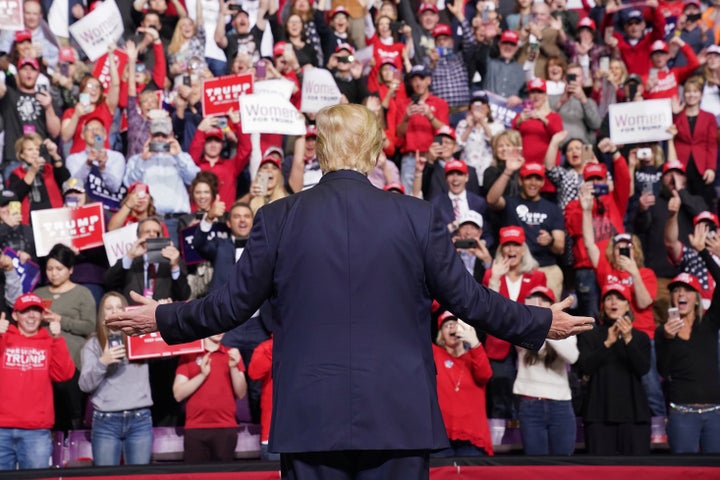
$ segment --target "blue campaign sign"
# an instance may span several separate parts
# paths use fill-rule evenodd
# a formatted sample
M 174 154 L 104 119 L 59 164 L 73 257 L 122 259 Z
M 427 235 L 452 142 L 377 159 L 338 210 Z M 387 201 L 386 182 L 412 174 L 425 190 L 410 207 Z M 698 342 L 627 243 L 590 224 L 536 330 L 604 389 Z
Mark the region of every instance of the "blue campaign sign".
M 23 293 L 27 293 L 33 291 L 40 278 L 40 266 L 31 260 L 21 263 L 18 253 L 14 250 L 8 247 L 3 250 L 3 254 L 11 258 L 13 263 L 14 268 L 20 279 Z
M 97 166 L 93 165 L 90 172 L 87 177 L 85 185 L 86 192 L 92 201 L 101 202 L 107 208 L 112 211 L 116 211 L 120 209 L 120 204 L 127 192 L 127 188 L 122 184 L 118 192 L 113 192 L 108 189 Z
M 502 123 L 503 123 L 506 128 L 512 128 L 512 122 L 516 115 L 522 111 L 523 106 L 521 104 L 513 108 L 508 107 L 506 98 L 491 92 L 485 91 L 487 95 L 493 119 Z

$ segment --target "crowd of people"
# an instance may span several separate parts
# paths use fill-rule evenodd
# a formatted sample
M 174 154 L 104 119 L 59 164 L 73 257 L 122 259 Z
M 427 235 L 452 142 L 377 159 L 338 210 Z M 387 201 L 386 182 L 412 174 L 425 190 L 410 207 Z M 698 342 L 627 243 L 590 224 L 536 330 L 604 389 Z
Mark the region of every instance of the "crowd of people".
M 57 2 L 24 0 L 22 30 L 0 32 L 0 120 L 3 133 L 0 204 L 0 238 L 3 296 L 0 324 L 0 385 L 12 385 L 0 407 L 0 469 L 47 467 L 41 448 L 50 448 L 50 431 L 90 427 L 96 465 L 149 463 L 153 426 L 184 425 L 187 462 L 231 460 L 234 448 L 236 399 L 248 396 L 253 420 L 262 424 L 262 458 L 278 458 L 267 449 L 272 397 L 272 307 L 264 304 L 248 322 L 224 335 L 204 339 L 205 353 L 148 361 L 128 361 L 126 336 L 104 328 L 104 317 L 135 303 L 131 292 L 166 302 L 199 298 L 226 283 L 247 242 L 256 212 L 266 204 L 317 185 L 323 175 L 316 157 L 314 114 L 306 113 L 306 135 L 245 134 L 238 107 L 221 116 L 204 116 L 201 99 L 204 80 L 236 73 L 252 75 L 255 82 L 283 78 L 292 84 L 291 104 L 300 108 L 303 74 L 316 67 L 330 70 L 345 103 L 364 104 L 382 124 L 383 150 L 369 179 L 377 188 L 431 202 L 466 268 L 478 282 L 514 301 L 545 307 L 572 294 L 575 313 L 597 318 L 597 328 L 576 338 L 549 340 L 535 353 L 475 329 L 437 304 L 432 312 L 438 396 L 451 447 L 438 456 L 493 455 L 488 418 L 518 419 L 527 454 L 572 455 L 575 447 L 576 416 L 583 419 L 587 452 L 604 455 L 649 453 L 651 417 L 666 417 L 669 446 L 673 453 L 720 453 L 720 359 L 718 355 L 720 247 L 716 186 L 720 108 L 720 1 L 649 0 L 638 5 L 608 0 L 570 10 L 564 0 L 487 0 L 438 4 L 413 0 L 169 0 L 117 2 L 126 33 L 107 48 L 108 74 L 99 76 L 68 32 L 68 26 L 94 10 L 101 1 L 73 1 L 61 12 Z M 61 207 L 72 208 L 102 202 L 107 232 L 133 225 L 137 238 L 112 265 L 103 247 L 82 250 L 57 243 L 46 256 L 37 256 L 30 212 Z M 609 125 L 611 104 L 667 98 L 674 113 L 667 140 L 614 144 Z M 27 262 L 39 263 L 43 277 L 33 292 L 23 292 L 16 267 Z M 497 106 L 514 113 L 513 119 L 499 118 Z

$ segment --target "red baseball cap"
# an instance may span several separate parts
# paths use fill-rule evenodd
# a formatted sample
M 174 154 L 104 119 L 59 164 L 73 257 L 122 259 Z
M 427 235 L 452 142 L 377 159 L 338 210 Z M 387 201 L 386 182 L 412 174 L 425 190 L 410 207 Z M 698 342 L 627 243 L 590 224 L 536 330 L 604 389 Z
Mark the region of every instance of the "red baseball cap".
M 132 193 L 134 190 L 138 189 L 145 192 L 145 193 L 149 194 L 149 186 L 145 183 L 138 181 L 136 181 L 131 184 L 128 188 L 127 193 L 128 195 Z
M 453 128 L 447 125 L 442 125 L 435 133 L 435 135 L 442 135 L 447 136 L 453 139 L 454 140 L 456 140 L 456 134 Z
M 427 11 L 431 11 L 437 14 L 439 12 L 437 6 L 433 4 L 427 3 L 423 3 L 419 6 L 418 11 L 419 15 Z
M 542 178 L 545 178 L 545 168 L 542 164 L 536 163 L 524 163 L 519 172 L 519 177 L 523 178 L 534 175 L 539 176 Z
M 37 59 L 36 58 L 28 57 L 23 57 L 18 61 L 17 68 L 19 69 L 27 65 L 28 65 L 32 66 L 35 70 L 39 70 L 39 63 Z
M 330 11 L 329 18 L 330 19 L 334 18 L 337 14 L 344 14 L 349 17 L 350 15 L 346 7 L 345 7 L 341 5 L 334 8 Z
M 527 84 L 527 92 L 538 91 L 546 93 L 547 89 L 545 80 L 541 78 L 536 77 L 531 80 Z
M 264 153 L 263 157 L 260 163 L 258 168 L 266 163 L 270 163 L 274 164 L 277 168 L 282 169 L 282 161 L 284 158 L 284 153 L 282 149 L 276 146 L 272 146 L 267 149 Z
M 651 54 L 660 51 L 665 53 L 669 53 L 668 43 L 662 40 L 657 40 L 651 44 Z
M 306 128 L 306 132 L 305 136 L 306 138 L 311 137 L 317 137 L 317 129 L 315 125 L 308 125 Z
M 713 223 L 716 227 L 720 226 L 720 222 L 718 220 L 718 216 L 710 211 L 703 211 L 694 217 L 693 221 L 693 225 L 697 225 L 700 221 L 705 221 Z
M 606 179 L 607 175 L 607 168 L 604 164 L 600 163 L 589 163 L 584 166 L 583 172 L 583 179 L 588 180 L 592 178 L 597 178 Z
M 32 33 L 30 30 L 24 29 L 25 30 L 20 30 L 15 32 L 14 37 L 14 42 L 16 43 L 20 43 L 26 41 L 31 41 L 32 39 Z
M 283 55 L 285 50 L 285 46 L 287 45 L 287 42 L 281 41 L 275 44 L 273 48 L 273 56 L 277 57 L 278 56 Z
M 671 170 L 677 170 L 685 174 L 686 170 L 685 166 L 679 161 L 678 160 L 675 160 L 667 162 L 663 165 L 662 172 L 664 174 Z
M 400 193 L 405 194 L 405 189 L 403 185 L 399 182 L 391 182 L 387 184 L 382 188 L 386 191 L 397 191 Z
M 438 316 L 438 329 L 440 329 L 445 322 L 452 320 L 457 320 L 457 318 L 455 315 L 448 311 L 444 311 L 443 313 Z
M 552 303 L 556 303 L 556 299 L 553 290 L 546 286 L 538 285 L 530 290 L 530 291 L 526 297 L 527 298 L 537 295 L 543 296 Z
M 499 234 L 499 245 L 501 246 L 507 243 L 514 243 L 521 244 L 525 243 L 525 232 L 523 228 L 519 226 L 508 226 L 500 229 Z
M 440 23 L 433 28 L 432 33 L 432 35 L 434 38 L 441 35 L 452 36 L 452 31 L 449 25 Z
M 39 308 L 44 311 L 45 309 L 42 298 L 34 293 L 26 293 L 17 298 L 12 309 L 17 312 L 23 312 L 30 308 Z
M 74 63 L 77 61 L 77 57 L 75 51 L 72 47 L 61 47 L 59 51 L 59 62 Z
M 355 49 L 348 43 L 340 43 L 335 49 L 335 53 L 340 52 L 338 51 L 344 50 L 348 51 L 351 55 L 355 53 Z
M 683 285 L 689 286 L 689 287 L 697 292 L 701 292 L 702 288 L 698 280 L 694 275 L 684 272 L 682 272 L 674 277 L 668 285 L 668 288 L 671 292 L 676 286 Z
M 455 159 L 448 161 L 445 165 L 445 174 L 447 175 L 452 172 L 460 172 L 461 174 L 468 175 L 468 169 L 467 165 L 464 161 Z
M 221 140 L 224 138 L 224 134 L 222 129 L 215 127 L 210 127 L 205 133 L 205 138 L 206 140 L 210 138 L 217 138 Z
M 585 17 L 578 21 L 576 28 L 579 30 L 581 28 L 588 28 L 593 31 L 597 30 L 596 29 L 596 25 L 594 21 L 594 20 L 589 17 Z
M 604 300 L 607 295 L 612 292 L 616 292 L 617 293 L 628 302 L 632 302 L 632 299 L 630 287 L 623 284 L 617 283 L 613 283 L 611 284 L 607 284 L 603 287 L 601 296 L 601 300 Z
M 510 43 L 516 45 L 519 43 L 519 36 L 517 32 L 510 30 L 506 30 L 501 33 L 499 43 Z

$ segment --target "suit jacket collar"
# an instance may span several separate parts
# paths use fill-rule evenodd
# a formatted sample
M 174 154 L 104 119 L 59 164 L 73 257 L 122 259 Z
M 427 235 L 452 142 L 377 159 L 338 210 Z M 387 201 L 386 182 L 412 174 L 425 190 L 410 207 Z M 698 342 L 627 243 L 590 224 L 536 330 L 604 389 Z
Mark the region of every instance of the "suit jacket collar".
M 356 171 L 347 169 L 348 170 L 340 170 L 328 172 L 323 175 L 318 183 L 325 183 L 330 181 L 339 180 L 353 180 L 361 182 L 368 185 L 372 185 L 366 175 Z

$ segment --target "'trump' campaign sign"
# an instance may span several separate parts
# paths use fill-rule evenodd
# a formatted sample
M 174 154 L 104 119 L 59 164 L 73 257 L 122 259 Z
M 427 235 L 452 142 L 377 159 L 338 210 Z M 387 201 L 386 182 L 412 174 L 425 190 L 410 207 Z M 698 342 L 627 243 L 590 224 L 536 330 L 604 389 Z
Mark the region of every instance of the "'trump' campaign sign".
M 229 110 L 238 110 L 238 98 L 243 94 L 249 94 L 253 92 L 253 81 L 252 74 L 237 74 L 224 76 L 206 80 L 203 83 L 202 108 L 205 116 L 222 115 L 226 115 Z
M 339 104 L 341 96 L 341 94 L 331 73 L 327 70 L 320 68 L 307 69 L 303 76 L 301 109 L 303 112 L 316 113 L 325 107 Z
M 657 99 L 655 100 L 644 100 L 640 102 L 631 102 L 611 104 L 608 109 L 610 138 L 614 144 L 621 145 L 668 140 L 672 136 L 666 131 L 672 123 L 671 99 Z
M 34 237 L 38 258 L 47 255 L 55 244 L 60 243 L 82 250 L 93 248 L 103 245 L 104 220 L 103 207 L 101 203 L 93 203 L 75 208 L 61 208 L 32 211 L 31 216 Z
M 168 345 L 162 338 L 159 332 L 150 333 L 138 336 L 128 337 L 128 359 L 133 360 L 164 357 L 181 355 L 189 353 L 198 353 L 204 351 L 203 343 L 202 339 L 187 343 L 172 345 Z
M 24 27 L 23 17 L 22 0 L 0 0 L 0 30 L 22 30 Z

